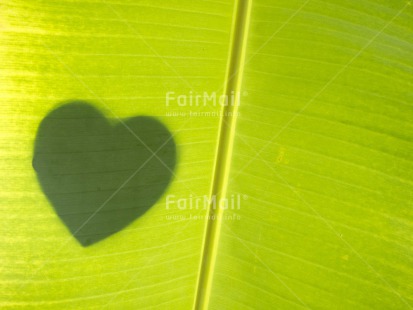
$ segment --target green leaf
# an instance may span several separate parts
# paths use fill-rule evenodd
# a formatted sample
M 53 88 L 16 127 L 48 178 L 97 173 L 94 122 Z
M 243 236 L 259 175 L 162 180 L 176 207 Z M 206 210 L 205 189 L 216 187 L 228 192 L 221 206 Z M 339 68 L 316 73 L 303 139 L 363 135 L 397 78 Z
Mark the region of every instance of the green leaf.
M 387 0 L 332 0 L 170 1 L 35 1 L 5 0 L 0 5 L 1 109 L 0 190 L 0 308 L 5 309 L 207 309 L 410 309 L 413 305 L 413 213 L 412 209 L 413 159 L 413 36 L 413 12 L 409 2 Z M 85 100 L 114 122 L 138 116 L 151 116 L 163 123 L 173 135 L 177 149 L 177 164 L 173 179 L 166 192 L 145 214 L 121 231 L 88 247 L 82 247 L 59 218 L 42 190 L 32 165 L 34 145 L 39 124 L 51 111 L 71 100 Z M 208 93 L 229 94 L 234 91 L 240 106 L 202 105 L 179 102 L 177 97 Z M 189 208 L 177 203 L 212 196 L 234 202 L 234 208 Z

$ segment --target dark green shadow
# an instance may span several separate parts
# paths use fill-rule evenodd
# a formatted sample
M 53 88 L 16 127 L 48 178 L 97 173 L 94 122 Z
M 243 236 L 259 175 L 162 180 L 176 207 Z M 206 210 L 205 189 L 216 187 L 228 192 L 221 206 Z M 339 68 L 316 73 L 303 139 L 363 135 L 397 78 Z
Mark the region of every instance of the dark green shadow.
M 152 117 L 140 116 L 127 119 L 112 124 L 96 109 L 85 102 L 75 101 L 63 105 L 49 113 L 40 124 L 37 134 L 34 150 L 33 165 L 42 188 L 57 214 L 73 235 L 83 246 L 89 246 L 121 230 L 145 213 L 162 195 L 170 183 L 176 164 L 176 147 L 173 137 L 167 128 L 159 121 Z

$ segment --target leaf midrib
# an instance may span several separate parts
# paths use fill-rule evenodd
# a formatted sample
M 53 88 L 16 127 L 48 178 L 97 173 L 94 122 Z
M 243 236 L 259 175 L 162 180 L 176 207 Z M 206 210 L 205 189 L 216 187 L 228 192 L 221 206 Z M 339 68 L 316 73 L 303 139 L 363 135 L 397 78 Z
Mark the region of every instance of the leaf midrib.
M 202 246 L 201 259 L 194 304 L 194 310 L 208 309 L 209 302 L 218 247 L 223 211 L 219 202 L 226 197 L 233 146 L 239 101 L 245 58 L 245 54 L 251 11 L 251 0 L 236 0 L 236 6 L 233 17 L 232 31 L 225 84 L 224 94 L 228 100 L 229 104 L 223 107 L 218 135 L 216 154 L 213 179 L 210 197 L 216 199 L 218 208 L 215 209 L 213 203 L 210 204 L 207 215 L 204 239 Z M 234 99 L 233 103 L 230 98 Z

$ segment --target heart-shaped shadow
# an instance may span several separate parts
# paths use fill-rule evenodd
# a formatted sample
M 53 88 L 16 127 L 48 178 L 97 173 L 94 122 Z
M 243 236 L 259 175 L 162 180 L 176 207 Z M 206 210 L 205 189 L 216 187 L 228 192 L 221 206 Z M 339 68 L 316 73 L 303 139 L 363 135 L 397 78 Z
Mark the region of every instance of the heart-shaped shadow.
M 74 237 L 84 246 L 93 244 L 121 230 L 142 215 L 161 197 L 171 180 L 176 163 L 176 147 L 172 135 L 164 125 L 152 117 L 141 116 L 126 119 L 113 125 L 97 110 L 86 102 L 76 101 L 64 105 L 52 111 L 44 118 L 39 127 L 34 150 L 33 166 L 43 190 L 58 215 Z

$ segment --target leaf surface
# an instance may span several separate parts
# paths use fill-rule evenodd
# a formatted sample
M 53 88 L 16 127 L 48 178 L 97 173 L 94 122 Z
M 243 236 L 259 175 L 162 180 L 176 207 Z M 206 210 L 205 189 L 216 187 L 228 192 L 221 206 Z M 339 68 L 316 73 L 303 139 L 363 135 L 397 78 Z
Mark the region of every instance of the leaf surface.
M 243 23 L 235 24 L 237 3 L 230 1 L 34 1 L 6 0 L 0 6 L 1 101 L 0 190 L 1 239 L 0 306 L 5 309 L 189 309 L 194 307 L 216 309 L 410 309 L 413 304 L 412 213 L 413 109 L 413 14 L 411 4 L 401 1 L 383 1 L 253 0 Z M 177 161 L 172 182 L 162 197 L 145 214 L 121 231 L 89 247 L 82 247 L 62 223 L 42 191 L 32 165 L 34 144 L 39 123 L 54 109 L 71 100 L 85 100 L 114 122 L 138 116 L 154 117 L 163 123 L 173 135 L 177 150 Z M 208 226 L 208 210 L 167 205 L 167 197 L 187 200 L 211 195 L 211 191 L 232 200 L 240 199 L 240 204 L 222 211 L 223 220 Z M 180 105 L 176 96 L 216 92 L 220 94 L 231 90 L 239 91 L 238 117 L 216 116 L 224 110 L 220 105 Z M 225 121 L 236 127 L 221 144 Z M 221 151 L 230 156 L 223 168 L 215 160 Z M 245 52 L 245 57 L 232 73 L 231 62 Z M 234 47 L 238 39 L 246 40 L 245 46 Z M 233 26 L 249 28 L 244 32 L 236 32 Z M 219 172 L 221 168 L 229 172 L 228 180 Z M 233 85 L 231 72 L 240 84 Z M 175 99 L 166 102 L 167 93 Z

